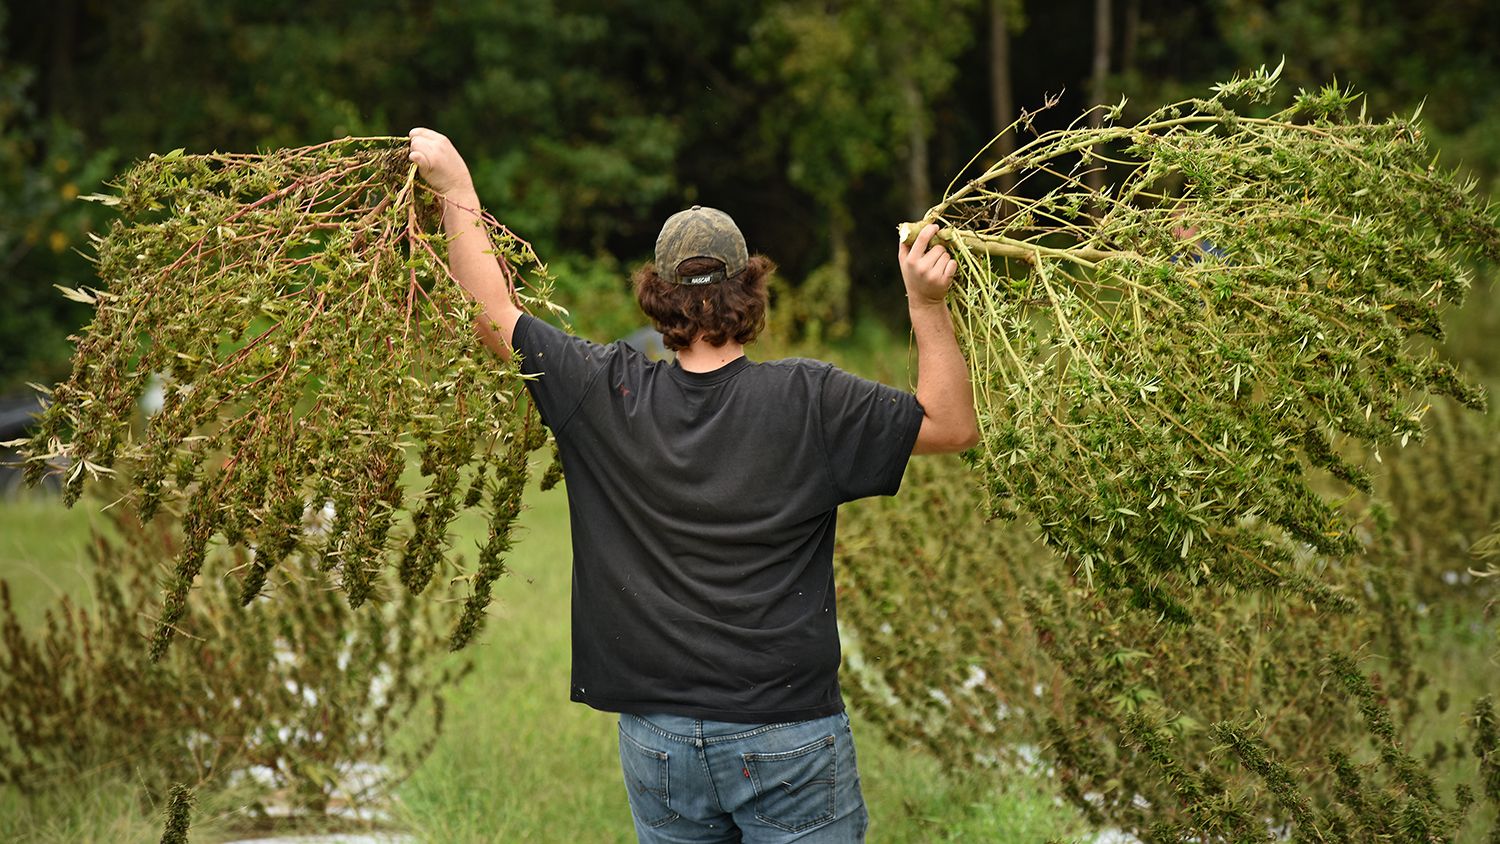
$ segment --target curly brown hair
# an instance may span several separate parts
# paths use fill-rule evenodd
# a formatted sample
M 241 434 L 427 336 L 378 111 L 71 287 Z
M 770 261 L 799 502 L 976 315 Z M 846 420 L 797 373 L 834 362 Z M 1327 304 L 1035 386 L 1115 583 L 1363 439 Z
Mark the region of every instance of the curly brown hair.
M 716 283 L 700 285 L 679 285 L 663 279 L 649 262 L 640 267 L 633 276 L 634 289 L 639 306 L 663 337 L 664 346 L 675 352 L 687 349 L 700 334 L 711 346 L 720 346 L 732 340 L 742 344 L 751 343 L 764 326 L 768 299 L 767 280 L 777 267 L 770 259 L 758 254 L 750 257 L 745 269 L 737 275 Z M 680 275 L 705 275 L 724 268 L 722 261 L 706 258 L 692 258 L 682 262 L 677 268 Z

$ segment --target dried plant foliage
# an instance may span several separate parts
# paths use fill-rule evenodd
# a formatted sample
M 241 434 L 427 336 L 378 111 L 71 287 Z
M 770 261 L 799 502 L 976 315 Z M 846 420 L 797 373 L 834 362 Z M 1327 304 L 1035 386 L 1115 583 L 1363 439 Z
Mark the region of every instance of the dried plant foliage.
M 469 605 L 452 632 L 452 647 L 463 647 L 480 625 L 530 470 L 527 458 L 547 437 L 527 399 L 515 367 L 491 356 L 474 339 L 477 308 L 448 272 L 435 195 L 416 176 L 404 138 L 364 138 L 252 155 L 171 153 L 141 162 L 118 179 L 115 195 L 90 197 L 117 208 L 121 217 L 94 243 L 99 289 L 63 291 L 96 307 L 95 318 L 80 334 L 71 377 L 50 391 L 50 404 L 23 451 L 32 483 L 58 465 L 66 471 L 65 499 L 74 502 L 90 476 L 118 473 L 128 485 L 127 496 L 145 521 L 164 506 L 181 520 L 184 538 L 149 647 L 159 660 L 188 608 L 188 595 L 214 536 L 256 551 L 240 582 L 240 601 L 252 602 L 283 559 L 297 550 L 337 576 L 352 608 L 364 602 L 387 569 L 395 568 L 411 593 L 423 592 L 450 550 L 449 524 L 465 508 L 489 508 L 492 528 L 470 579 Z M 526 272 L 533 286 L 522 303 L 545 306 L 549 277 L 529 245 L 485 215 L 500 265 L 513 282 Z M 139 429 L 134 422 L 136 401 L 154 377 L 163 378 L 164 406 Z M 304 511 L 326 505 L 336 513 L 330 532 L 314 539 L 301 532 Z M 426 482 L 412 490 L 402 471 L 416 455 Z
M 1474 414 L 1446 400 L 1436 400 L 1424 415 L 1425 441 L 1406 448 L 1382 452 L 1382 465 L 1375 471 L 1374 484 L 1378 500 L 1371 507 L 1372 525 L 1377 528 L 1379 553 L 1394 554 L 1411 580 L 1415 598 L 1438 609 L 1455 609 L 1466 613 L 1483 607 L 1500 596 L 1500 580 L 1484 576 L 1485 567 L 1477 565 L 1474 556 L 1485 549 L 1484 540 L 1500 521 L 1500 416 Z
M 272 801 L 300 812 L 375 806 L 428 755 L 443 725 L 443 694 L 471 668 L 467 658 L 449 657 L 443 643 L 460 607 L 429 601 L 382 582 L 390 598 L 357 611 L 349 608 L 330 577 L 315 565 L 288 565 L 268 574 L 265 596 L 242 608 L 235 578 L 216 579 L 191 593 L 181 642 L 155 664 L 140 659 L 141 646 L 153 634 L 154 588 L 181 544 L 181 534 L 165 519 L 145 526 L 117 507 L 108 530 L 96 530 L 92 544 L 94 607 L 85 609 L 69 595 L 48 611 L 41 629 L 24 629 L 11 606 L 8 585 L 0 582 L 0 780 L 26 793 L 45 792 L 83 772 L 113 770 L 141 787 L 149 803 L 160 803 L 174 783 L 239 790 L 261 806 Z M 210 556 L 234 569 L 254 565 L 245 550 L 220 546 Z
M 189 840 L 189 833 L 194 795 L 185 785 L 179 783 L 172 786 L 165 819 L 161 844 L 186 844 Z
M 1096 825 L 1122 828 L 1149 842 L 1239 842 L 1282 840 L 1338 842 L 1471 840 L 1500 807 L 1500 791 L 1489 788 L 1499 755 L 1491 704 L 1482 699 L 1462 714 L 1444 691 L 1434 689 L 1413 656 L 1428 646 L 1408 584 L 1408 562 L 1385 546 L 1326 569 L 1322 576 L 1357 602 L 1357 612 L 1335 613 L 1261 593 L 1234 595 L 1204 589 L 1190 596 L 1191 625 L 1162 624 L 1154 611 L 1131 607 L 1128 593 L 1094 590 L 1024 522 L 987 522 L 985 493 L 957 460 L 923 459 L 909 465 L 902 496 L 853 504 L 841 518 L 839 582 L 841 625 L 852 644 L 842 687 L 853 705 L 894 743 L 917 743 L 953 771 L 980 772 L 1043 764 L 1069 801 Z
M 1128 593 L 1137 606 L 1182 622 L 1199 587 L 1296 594 L 1317 605 L 1352 606 L 1298 551 L 1305 546 L 1332 557 L 1358 550 L 1352 522 L 1327 491 L 1329 476 L 1347 489 L 1369 490 L 1369 471 L 1347 451 L 1386 448 L 1420 437 L 1430 394 L 1446 395 L 1471 408 L 1484 407 L 1484 394 L 1423 344 L 1442 335 L 1441 309 L 1463 301 L 1473 259 L 1500 260 L 1500 224 L 1493 208 L 1435 162 L 1415 118 L 1368 119 L 1356 95 L 1335 88 L 1299 93 L 1290 108 L 1266 114 L 1279 69 L 1218 85 L 1213 96 L 1165 106 L 1132 125 L 1115 125 L 1124 105 L 1105 109 L 1103 124 L 1040 133 L 966 183 L 954 186 L 924 220 L 940 222 L 961 269 L 953 306 L 961 340 L 973 370 L 983 440 L 973 457 L 996 515 L 1023 514 L 1098 587 Z M 1094 191 L 1087 176 L 1100 167 L 1114 181 Z

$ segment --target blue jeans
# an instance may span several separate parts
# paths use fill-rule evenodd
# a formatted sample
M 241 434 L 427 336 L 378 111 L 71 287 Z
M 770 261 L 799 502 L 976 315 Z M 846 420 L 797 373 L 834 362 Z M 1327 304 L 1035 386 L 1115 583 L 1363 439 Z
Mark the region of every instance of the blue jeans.
M 622 767 L 638 838 L 643 844 L 681 844 L 705 842 L 735 842 L 825 844 L 862 841 L 869 820 L 862 796 L 848 716 L 843 713 L 802 722 L 755 725 L 704 720 L 675 715 L 620 715 L 619 742 Z

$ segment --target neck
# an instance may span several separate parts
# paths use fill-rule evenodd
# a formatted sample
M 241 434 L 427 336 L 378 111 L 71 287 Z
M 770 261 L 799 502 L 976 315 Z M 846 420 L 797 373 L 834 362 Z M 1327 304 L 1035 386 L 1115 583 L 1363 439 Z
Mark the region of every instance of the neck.
M 678 352 L 676 357 L 678 365 L 684 370 L 691 372 L 709 372 L 719 369 L 744 355 L 744 346 L 732 340 L 720 346 L 710 346 L 701 335 L 689 347 Z

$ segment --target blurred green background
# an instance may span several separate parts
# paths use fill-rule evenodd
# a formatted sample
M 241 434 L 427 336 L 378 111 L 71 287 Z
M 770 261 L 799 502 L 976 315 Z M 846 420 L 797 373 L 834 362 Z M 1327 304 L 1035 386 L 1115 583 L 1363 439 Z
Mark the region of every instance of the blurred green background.
M 615 335 L 639 322 L 623 293 L 630 267 L 648 257 L 661 219 L 690 203 L 720 206 L 738 219 L 752 247 L 778 260 L 791 287 L 810 277 L 864 319 L 899 319 L 899 292 L 891 264 L 891 227 L 920 214 L 978 149 L 1017 114 L 1060 92 L 1061 103 L 1038 120 L 1041 127 L 1068 122 L 1090 103 L 1130 98 L 1135 114 L 1249 68 L 1286 59 L 1285 92 L 1338 80 L 1368 92 L 1375 114 L 1424 106 L 1423 116 L 1445 163 L 1469 169 L 1491 190 L 1500 171 L 1500 5 L 1488 0 L 1364 0 L 1052 0 L 829 0 L 820 3 L 779 0 L 365 0 L 56 0 L 5 3 L 0 18 L 0 271 L 7 294 L 0 316 L 0 393 L 58 378 L 65 371 L 69 334 L 88 314 L 52 288 L 90 282 L 86 234 L 107 224 L 107 209 L 75 200 L 153 150 L 242 151 L 309 144 L 346 135 L 402 135 L 413 125 L 428 125 L 451 136 L 469 161 L 485 204 L 561 270 L 560 300 L 573 307 L 585 334 Z

